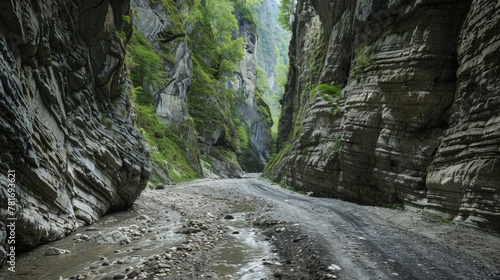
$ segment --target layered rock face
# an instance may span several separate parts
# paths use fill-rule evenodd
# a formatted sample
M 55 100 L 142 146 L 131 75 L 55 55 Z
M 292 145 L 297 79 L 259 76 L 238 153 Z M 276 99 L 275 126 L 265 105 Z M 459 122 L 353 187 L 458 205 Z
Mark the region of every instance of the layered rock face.
M 193 69 L 191 58 L 191 48 L 187 41 L 174 39 L 187 36 L 183 33 L 175 34 L 179 31 L 174 31 L 166 10 L 160 3 L 153 4 L 148 0 L 133 0 L 132 5 L 138 13 L 134 22 L 137 28 L 144 36 L 148 41 L 153 43 L 156 48 L 160 49 L 159 43 L 170 43 L 174 58 L 172 65 L 168 65 L 166 70 L 169 82 L 166 87 L 159 92 L 159 100 L 157 109 L 157 113 L 164 121 L 174 124 L 184 124 L 188 122 L 188 112 L 187 105 L 188 91 L 191 84 Z
M 500 230 L 500 188 L 498 184 L 498 117 L 500 112 L 497 108 L 499 81 L 499 5 L 490 1 L 458 1 L 448 2 L 424 1 L 311 1 L 298 1 L 297 14 L 290 50 L 291 68 L 280 126 L 279 142 L 283 151 L 283 159 L 268 172 L 276 180 L 283 180 L 296 187 L 320 195 L 341 198 L 362 203 L 381 205 L 398 202 L 432 211 L 445 216 L 496 230 Z M 332 100 L 319 93 L 318 85 L 338 85 L 343 88 L 340 100 Z
M 261 110 L 267 110 L 267 114 L 270 115 L 269 107 L 261 100 L 256 97 L 256 61 L 257 55 L 256 51 L 257 45 L 257 32 L 255 23 L 242 18 L 239 21 L 239 37 L 244 38 L 246 45 L 244 59 L 241 61 L 236 74 L 236 79 L 231 86 L 236 90 L 237 95 L 236 110 L 244 127 L 249 135 L 249 143 L 247 148 L 242 150 L 238 160 L 244 171 L 251 172 L 261 172 L 271 152 L 272 144 L 270 132 L 270 127 L 272 124 L 266 121 Z
M 169 11 L 160 3 L 147 0 L 133 0 L 130 5 L 135 9 L 134 24 L 137 29 L 154 48 L 159 53 L 164 52 L 167 47 L 173 59 L 165 64 L 166 79 L 168 82 L 165 87 L 156 93 L 157 99 L 156 114 L 167 124 L 182 132 L 179 136 L 192 148 L 185 151 L 185 155 L 188 162 L 193 169 L 200 174 L 203 173 L 199 158 L 200 152 L 197 146 L 197 134 L 192 124 L 189 120 L 189 112 L 187 106 L 189 89 L 191 85 L 193 72 L 192 55 L 192 49 L 189 43 L 185 40 L 175 40 L 186 37 L 185 31 L 175 27 L 168 15 L 179 11 Z M 162 168 L 153 162 L 152 171 L 152 179 L 158 181 L 170 181 L 171 179 Z
M 92 223 L 108 211 L 122 209 L 131 205 L 145 187 L 149 177 L 149 152 L 140 135 L 133 127 L 134 120 L 133 105 L 127 97 L 128 83 L 124 63 L 125 47 L 115 33 L 121 31 L 130 36 L 131 26 L 122 17 L 130 13 L 128 1 L 108 1 L 81 1 L 77 3 L 62 1 L 46 1 L 42 4 L 36 1 L 3 1 L 0 5 L 0 120 L 0 182 L 6 187 L 8 170 L 14 170 L 16 178 L 16 246 L 30 247 L 39 243 L 61 238 L 80 225 Z M 3 222 L 7 217 L 7 190 L 4 186 L 0 195 L 0 217 Z M 0 233 L 5 234 L 5 229 L 2 225 Z

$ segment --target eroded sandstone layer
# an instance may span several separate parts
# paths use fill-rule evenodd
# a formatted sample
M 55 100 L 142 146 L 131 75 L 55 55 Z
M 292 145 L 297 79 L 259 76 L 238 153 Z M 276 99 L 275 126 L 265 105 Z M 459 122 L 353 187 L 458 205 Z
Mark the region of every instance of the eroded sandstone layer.
M 358 0 L 313 1 L 299 0 L 290 51 L 291 70 L 285 96 L 278 140 L 282 154 L 267 172 L 274 179 L 321 196 L 336 197 L 361 203 L 383 205 L 402 202 L 406 205 L 427 209 L 445 216 L 496 230 L 500 230 L 500 188 L 499 181 L 500 113 L 499 98 L 500 80 L 500 4 L 496 1 Z M 338 99 L 322 92 L 323 85 L 336 85 L 343 89 Z
M 11 217 L 7 211 L 7 170 L 15 170 L 16 196 L 15 211 L 17 248 L 34 246 L 39 243 L 61 238 L 79 225 L 91 223 L 107 212 L 130 206 L 144 188 L 149 177 L 149 152 L 138 132 L 134 130 L 134 110 L 127 93 L 130 89 L 124 65 L 125 46 L 117 34 L 121 32 L 129 36 L 132 30 L 130 21 L 126 20 L 130 12 L 130 1 L 103 0 L 67 1 L 23 1 L 0 1 L 0 181 L 3 189 L 0 195 L 0 220 L 5 221 L 7 217 Z M 0 221 L 0 243 L 4 243 L 6 230 Z

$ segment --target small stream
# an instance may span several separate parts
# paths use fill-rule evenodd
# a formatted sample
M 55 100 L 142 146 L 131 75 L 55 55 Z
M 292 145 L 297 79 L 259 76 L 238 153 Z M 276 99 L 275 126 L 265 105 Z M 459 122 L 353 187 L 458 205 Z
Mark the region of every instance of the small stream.
M 61 240 L 42 245 L 20 256 L 17 263 L 16 280 L 37 280 L 77 279 L 103 279 L 103 277 L 123 274 L 126 269 L 140 267 L 146 260 L 155 256 L 164 254 L 167 249 L 180 246 L 186 239 L 186 235 L 179 233 L 183 225 L 184 218 L 176 211 L 158 211 L 153 205 L 144 210 L 120 212 L 104 217 L 92 226 L 79 228 L 76 232 Z M 210 262 L 213 264 L 208 268 L 216 274 L 218 279 L 260 279 L 268 277 L 272 272 L 262 263 L 266 259 L 270 259 L 272 255 L 269 242 L 265 240 L 265 236 L 257 231 L 246 219 L 247 214 L 256 210 L 246 205 L 232 205 L 233 219 L 221 219 L 220 224 L 231 238 L 212 250 Z M 116 231 L 128 233 L 130 229 L 137 230 L 142 228 L 143 232 L 128 244 L 100 244 L 91 240 L 93 235 L 101 231 L 108 233 Z M 45 255 L 46 250 L 51 247 L 70 251 L 69 254 L 50 256 Z M 12 279 L 5 272 L 0 270 L 0 279 Z
M 164 213 L 164 219 L 157 219 L 140 238 L 128 244 L 99 244 L 93 241 L 75 242 L 78 236 L 85 235 L 91 236 L 101 228 L 118 228 L 117 225 L 126 223 L 133 228 L 139 213 L 128 211 L 108 216 L 97 222 L 94 226 L 81 228 L 71 235 L 64 239 L 46 244 L 39 247 L 21 257 L 18 264 L 18 268 L 23 268 L 27 271 L 19 271 L 16 275 L 16 279 L 57 279 L 61 276 L 66 279 L 76 279 L 83 276 L 87 279 L 100 279 L 105 276 L 113 275 L 122 272 L 129 267 L 134 267 L 150 257 L 164 253 L 166 249 L 181 244 L 185 239 L 183 235 L 175 233 L 180 227 L 180 215 L 175 212 Z M 45 250 L 50 247 L 54 247 L 71 251 L 70 254 L 51 256 L 45 256 Z
M 263 265 L 263 260 L 270 258 L 271 254 L 270 244 L 261 233 L 257 232 L 245 219 L 245 213 L 240 212 L 231 214 L 235 219 L 225 219 L 221 222 L 227 231 L 234 239 L 224 244 L 216 249 L 213 260 L 214 264 L 210 268 L 216 272 L 222 279 L 238 279 L 247 280 L 260 279 L 264 278 L 270 274 L 270 270 Z

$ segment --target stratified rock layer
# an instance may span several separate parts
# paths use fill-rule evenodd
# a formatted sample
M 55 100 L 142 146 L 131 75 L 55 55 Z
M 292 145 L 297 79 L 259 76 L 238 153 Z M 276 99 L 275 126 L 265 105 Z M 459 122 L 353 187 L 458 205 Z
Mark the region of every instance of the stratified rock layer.
M 291 70 L 284 100 L 278 143 L 287 153 L 268 173 L 276 180 L 283 180 L 296 187 L 320 195 L 340 198 L 362 203 L 382 205 L 397 202 L 430 210 L 449 218 L 453 218 L 496 230 L 500 230 L 499 141 L 500 114 L 498 90 L 500 86 L 499 70 L 500 64 L 500 5 L 494 1 L 396 1 L 358 0 L 314 1 L 298 1 L 296 20 L 290 50 Z M 338 85 L 343 87 L 341 99 L 333 104 L 315 89 L 320 84 Z
M 4 1 L 0 3 L 0 87 L 0 181 L 2 185 L 0 204 L 0 220 L 7 219 L 7 170 L 14 170 L 16 177 L 16 246 L 30 247 L 39 243 L 61 238 L 79 225 L 91 223 L 110 210 L 116 210 L 130 206 L 144 188 L 149 177 L 149 151 L 142 143 L 142 137 L 133 128 L 134 117 L 132 105 L 127 96 L 128 82 L 123 64 L 125 49 L 123 44 L 116 35 L 116 31 L 123 31 L 130 36 L 132 26 L 122 17 L 130 13 L 128 1 L 85 1 L 76 3 L 64 1 Z
M 239 21 L 239 37 L 244 39 L 246 46 L 243 60 L 240 62 L 236 76 L 232 86 L 236 92 L 236 110 L 242 125 L 245 129 L 248 135 L 249 140 L 248 147 L 242 149 L 238 158 L 238 161 L 245 172 L 261 172 L 271 152 L 272 145 L 272 141 L 270 125 L 263 116 L 262 110 L 267 110 L 267 114 L 270 115 L 268 105 L 256 97 L 256 60 L 257 54 L 256 50 L 257 46 L 257 28 L 254 22 L 241 18 Z

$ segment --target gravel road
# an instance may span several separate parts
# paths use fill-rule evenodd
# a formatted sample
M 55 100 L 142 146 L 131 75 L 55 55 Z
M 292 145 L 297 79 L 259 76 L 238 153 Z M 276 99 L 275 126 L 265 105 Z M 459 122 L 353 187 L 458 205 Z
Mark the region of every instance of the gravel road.
M 250 174 L 242 179 L 206 180 L 167 186 L 158 190 L 146 190 L 129 211 L 108 215 L 94 225 L 82 228 L 62 240 L 43 245 L 19 257 L 17 275 L 13 278 L 4 269 L 0 270 L 0 279 L 224 279 L 361 279 L 500 279 L 500 237 L 458 224 L 446 224 L 420 212 L 408 210 L 398 210 L 360 205 L 333 199 L 310 197 L 293 192 L 258 178 L 256 174 Z M 58 256 L 46 256 L 52 246 L 68 253 Z M 112 240 L 119 238 L 114 244 L 98 244 L 104 240 Z

